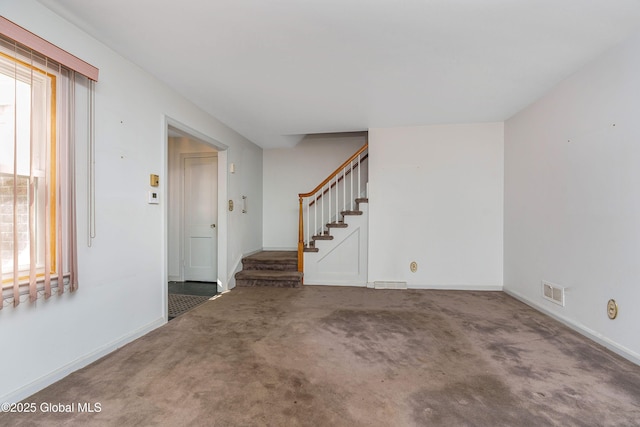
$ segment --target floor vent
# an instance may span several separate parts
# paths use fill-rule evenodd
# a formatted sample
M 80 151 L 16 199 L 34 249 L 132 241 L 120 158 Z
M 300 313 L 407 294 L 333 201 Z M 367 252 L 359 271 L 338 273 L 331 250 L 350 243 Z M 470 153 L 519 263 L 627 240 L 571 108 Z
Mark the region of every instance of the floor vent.
M 374 289 L 407 289 L 407 282 L 391 281 L 375 281 L 374 284 Z
M 542 284 L 542 290 L 543 298 L 562 306 L 565 306 L 565 289 L 551 283 L 543 281 Z

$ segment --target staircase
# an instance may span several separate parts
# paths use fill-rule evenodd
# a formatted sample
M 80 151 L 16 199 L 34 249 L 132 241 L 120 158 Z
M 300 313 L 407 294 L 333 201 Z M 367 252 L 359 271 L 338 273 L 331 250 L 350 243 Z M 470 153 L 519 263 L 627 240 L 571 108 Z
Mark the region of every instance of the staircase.
M 312 191 L 299 194 L 298 251 L 298 271 L 304 272 L 304 284 L 325 285 L 367 286 L 368 244 L 368 144 L 365 144 Z
M 367 188 L 368 176 L 368 144 L 365 144 L 311 192 L 299 194 L 298 251 L 262 251 L 242 259 L 243 270 L 235 274 L 236 287 L 284 287 L 297 288 L 303 284 L 303 275 L 306 284 L 367 286 L 368 208 Z
M 242 259 L 243 270 L 235 274 L 236 286 L 243 287 L 261 287 L 265 286 L 274 287 L 300 287 L 302 283 L 303 272 L 298 272 L 298 255 L 296 251 L 262 251 Z
M 305 245 L 303 252 L 318 252 L 319 248 L 316 245 L 316 241 L 327 240 L 333 240 L 334 236 L 330 233 L 332 229 L 343 229 L 348 227 L 349 225 L 347 221 L 345 221 L 345 217 L 350 216 L 359 216 L 363 215 L 363 211 L 360 208 L 360 204 L 368 203 L 368 198 L 357 198 L 355 201 L 355 210 L 340 211 L 342 219 L 338 221 L 331 222 L 326 224 L 326 228 L 320 233 L 312 236 L 311 241 Z

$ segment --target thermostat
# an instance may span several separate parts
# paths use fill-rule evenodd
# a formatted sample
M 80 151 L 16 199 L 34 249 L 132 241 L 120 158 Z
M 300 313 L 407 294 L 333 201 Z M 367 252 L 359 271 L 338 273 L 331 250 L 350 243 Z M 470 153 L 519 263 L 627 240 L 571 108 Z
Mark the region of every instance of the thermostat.
M 149 191 L 148 194 L 148 203 L 151 204 L 159 204 L 159 197 L 158 192 L 153 191 Z

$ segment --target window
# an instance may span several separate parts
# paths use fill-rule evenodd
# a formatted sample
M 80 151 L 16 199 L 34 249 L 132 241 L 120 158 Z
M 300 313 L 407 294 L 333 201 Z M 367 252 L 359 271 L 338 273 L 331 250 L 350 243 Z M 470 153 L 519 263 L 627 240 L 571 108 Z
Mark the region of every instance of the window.
M 53 235 L 45 239 L 45 193 L 48 180 L 52 185 L 50 199 L 56 200 L 54 171 L 55 157 L 47 163 L 47 148 L 56 142 L 52 130 L 52 119 L 55 115 L 55 76 L 35 66 L 26 65 L 0 52 L 0 234 L 3 283 L 11 282 L 15 274 L 22 280 L 28 278 L 32 261 L 36 267 L 37 276 L 44 276 L 45 250 L 45 241 L 56 241 Z M 28 231 L 33 226 L 33 237 Z M 55 226 L 49 231 L 54 235 Z
M 77 288 L 76 255 L 74 146 L 76 139 L 90 139 L 92 118 L 93 84 L 91 80 L 47 56 L 41 54 L 6 36 L 5 29 L 27 31 L 0 17 L 0 285 L 0 308 L 11 304 L 15 306 L 27 300 L 34 301 L 40 296 L 47 297 Z M 46 42 L 27 32 L 30 37 L 38 39 L 39 46 Z

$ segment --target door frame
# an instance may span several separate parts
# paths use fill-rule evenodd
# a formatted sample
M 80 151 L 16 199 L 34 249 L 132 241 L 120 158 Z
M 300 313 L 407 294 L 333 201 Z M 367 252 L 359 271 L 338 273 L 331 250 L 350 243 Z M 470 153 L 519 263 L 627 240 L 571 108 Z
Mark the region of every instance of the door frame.
M 186 225 L 186 217 L 185 212 L 186 208 L 185 199 L 185 160 L 188 158 L 200 158 L 215 157 L 216 166 L 217 170 L 221 167 L 218 163 L 218 152 L 180 153 L 179 157 L 180 161 L 179 188 L 180 188 L 179 201 L 180 206 L 179 223 L 179 256 L 181 261 L 180 270 L 180 277 L 182 281 L 185 281 L 185 239 L 186 235 L 185 231 Z M 216 204 L 216 208 L 219 208 L 218 204 L 220 203 L 219 196 Z M 217 210 L 218 217 L 220 214 L 220 209 Z M 216 230 L 216 237 L 219 233 L 219 230 Z M 218 245 L 217 238 L 216 239 L 216 246 Z M 217 271 L 219 266 L 215 266 Z M 216 226 L 217 228 L 218 221 L 216 221 Z M 216 248 L 216 253 L 218 252 L 218 248 Z
M 226 292 L 229 288 L 229 276 L 227 267 L 228 263 L 228 213 L 226 209 L 226 201 L 228 197 L 228 146 L 213 138 L 181 122 L 165 115 L 163 127 L 163 144 L 162 159 L 163 169 L 162 173 L 165 178 L 160 180 L 160 188 L 161 200 L 168 200 L 169 156 L 169 131 L 170 127 L 191 138 L 212 147 L 217 150 L 218 164 L 218 234 L 217 243 L 218 247 L 217 266 L 217 292 Z M 167 314 L 167 301 L 169 274 L 168 268 L 169 264 L 169 248 L 168 244 L 169 224 L 169 208 L 168 203 L 164 203 L 163 210 L 162 230 L 163 240 L 163 281 L 162 308 L 165 319 Z

